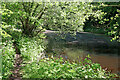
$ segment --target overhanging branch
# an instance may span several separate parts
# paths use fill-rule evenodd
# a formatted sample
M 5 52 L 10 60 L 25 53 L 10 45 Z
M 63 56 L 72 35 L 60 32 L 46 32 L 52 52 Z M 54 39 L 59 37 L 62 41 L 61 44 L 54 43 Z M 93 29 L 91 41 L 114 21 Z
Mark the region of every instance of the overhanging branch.
M 120 5 L 101 5 L 101 7 L 120 7 Z
M 38 2 L 32 13 L 32 16 L 35 14 L 36 10 L 39 6 Z
M 40 14 L 39 16 L 38 14 L 37 20 L 41 19 L 42 16 L 47 8 L 46 6 L 45 8 L 43 8 L 41 13 Z M 36 20 L 34 23 L 34 26 L 37 22 Z M 35 28 L 37 27 L 36 25 Z
M 19 18 L 22 24 L 23 29 L 25 29 L 24 23 L 22 18 L 20 16 Z
M 44 13 L 47 8 L 46 6 L 38 17 L 37 19 L 40 19 Z
M 23 4 L 26 2 L 22 2 L 23 8 L 26 13 L 27 11 L 26 6 Z

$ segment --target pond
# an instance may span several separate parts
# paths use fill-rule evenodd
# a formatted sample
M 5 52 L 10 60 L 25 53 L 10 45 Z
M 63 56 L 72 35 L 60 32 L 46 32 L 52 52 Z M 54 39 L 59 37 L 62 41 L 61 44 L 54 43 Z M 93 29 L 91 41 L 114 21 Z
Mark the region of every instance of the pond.
M 89 54 L 91 58 L 92 61 L 95 62 L 99 63 L 102 67 L 102 68 L 112 72 L 112 73 L 116 73 L 119 74 L 120 72 L 120 64 L 119 66 L 120 62 L 119 63 L 120 59 L 120 52 L 119 54 L 120 50 L 120 43 L 116 42 L 118 41 L 113 41 L 111 42 L 110 40 L 111 38 L 105 35 L 100 34 L 96 34 L 84 32 L 77 33 L 76 35 L 70 35 L 69 33 L 65 34 L 63 34 L 52 32 L 51 31 L 46 33 L 47 37 L 46 40 L 48 43 L 48 45 L 46 51 L 47 55 L 55 54 L 53 55 L 57 57 L 63 56 L 62 57 L 65 59 L 70 59 L 68 60 L 78 62 L 82 60 Z

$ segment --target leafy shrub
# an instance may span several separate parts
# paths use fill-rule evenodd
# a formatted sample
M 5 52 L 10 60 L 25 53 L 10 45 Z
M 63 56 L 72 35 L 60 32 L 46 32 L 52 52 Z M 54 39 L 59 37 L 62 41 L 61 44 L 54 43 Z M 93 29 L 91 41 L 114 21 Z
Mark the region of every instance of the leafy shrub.
M 2 77 L 2 54 L 0 54 L 0 80 Z M 2 53 L 2 50 L 0 45 L 0 53 Z
M 31 60 L 33 61 L 39 59 L 37 58 L 41 58 L 44 57 L 44 53 L 43 52 L 44 48 L 42 39 L 34 40 L 36 39 L 32 38 L 22 37 L 19 41 L 19 47 L 22 55 L 24 59 L 27 59 L 23 61 L 25 61 L 28 60 L 26 61 Z
M 86 58 L 85 59 L 81 64 L 81 62 L 78 64 L 73 62 L 73 63 L 68 62 L 70 61 L 64 61 L 62 57 L 60 58 L 45 58 L 41 60 L 38 62 L 33 62 L 29 64 L 25 64 L 27 65 L 23 67 L 21 71 L 22 71 L 23 75 L 23 78 L 35 78 L 48 79 L 46 78 L 54 79 L 69 78 L 110 78 L 116 76 L 114 75 L 113 75 L 106 73 L 106 71 L 101 68 L 100 64 L 94 63 L 92 63 L 90 59 L 88 57 Z
M 5 41 L 7 42 L 0 43 L 2 46 L 3 51 L 2 52 L 2 78 L 8 78 L 9 75 L 13 73 L 9 70 L 13 69 L 14 58 L 15 52 L 14 47 L 13 49 L 12 41 Z

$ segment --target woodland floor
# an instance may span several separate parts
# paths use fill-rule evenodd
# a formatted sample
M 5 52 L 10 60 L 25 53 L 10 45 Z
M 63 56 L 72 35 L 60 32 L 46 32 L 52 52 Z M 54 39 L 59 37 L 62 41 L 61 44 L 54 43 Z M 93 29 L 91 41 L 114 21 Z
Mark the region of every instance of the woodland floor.
M 16 54 L 15 60 L 14 67 L 12 71 L 13 75 L 12 73 L 9 78 L 11 80 L 22 80 L 22 77 L 21 79 L 22 75 L 21 76 L 20 71 L 21 65 L 23 61 L 21 56 L 19 55 L 21 54 Z

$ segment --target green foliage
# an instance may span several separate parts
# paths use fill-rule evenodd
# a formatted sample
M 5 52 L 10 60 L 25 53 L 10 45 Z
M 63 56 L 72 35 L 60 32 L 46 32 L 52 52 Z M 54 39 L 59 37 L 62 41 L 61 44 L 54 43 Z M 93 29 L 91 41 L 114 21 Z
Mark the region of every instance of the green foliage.
M 88 21 L 86 21 L 86 25 L 83 27 L 85 27 L 84 30 L 87 31 L 98 33 L 103 33 L 108 35 L 112 37 L 112 40 L 110 41 L 115 40 L 120 41 L 120 36 L 119 38 L 120 34 L 120 9 L 119 11 L 120 4 L 119 6 L 120 2 L 108 2 L 102 3 L 102 2 L 100 3 L 93 3 L 94 6 L 96 6 L 93 10 L 98 12 L 98 16 L 96 17 L 92 15 L 90 16 Z M 103 15 L 100 15 L 101 14 Z
M 2 79 L 2 54 L 0 54 L 0 79 Z M 0 53 L 2 53 L 2 50 L 0 46 Z M 1 46 L 1 45 L 0 45 Z
M 101 34 L 106 34 L 107 32 L 104 28 L 100 27 L 92 26 L 88 26 L 92 24 L 87 24 L 87 26 L 86 24 L 84 28 L 83 28 L 85 32 L 89 32 Z
M 73 63 L 68 62 L 70 61 L 64 61 L 62 57 L 60 58 L 46 58 L 42 59 L 38 62 L 33 62 L 29 64 L 25 64 L 27 65 L 23 67 L 21 71 L 23 74 L 23 78 L 34 78 L 49 79 L 47 78 L 52 79 L 64 79 L 64 78 L 68 79 L 71 78 L 69 79 L 74 78 L 110 78 L 115 76 L 116 75 L 107 74 L 106 71 L 101 68 L 100 64 L 94 63 L 93 64 L 89 58 L 89 57 L 90 56 L 86 57 L 84 61 L 82 62 L 84 63 L 80 62 L 79 64 L 73 62 Z
M 7 33 L 4 29 L 8 28 L 10 25 L 9 25 L 5 22 L 4 21 L 5 16 L 6 17 L 9 17 L 7 16 L 12 14 L 12 12 L 10 10 L 6 9 L 2 8 L 4 9 L 0 9 L 0 14 L 2 14 L 2 21 L 0 25 L 1 26 L 0 29 L 0 33 L 1 37 L 6 38 L 7 37 L 11 37 L 11 35 Z M 4 18 L 3 18 L 3 17 L 4 17 Z
M 29 61 L 33 60 L 31 61 L 39 59 L 43 57 L 44 57 L 44 55 L 43 51 L 45 47 L 44 46 L 43 40 L 38 38 L 37 37 L 37 41 L 35 37 L 33 38 L 23 37 L 22 36 L 20 40 L 18 40 L 19 44 L 19 48 L 21 52 L 21 56 L 22 55 L 24 59 L 28 61 L 29 59 Z
M 25 34 L 32 37 L 37 35 L 42 32 L 46 29 L 63 31 L 68 32 L 84 31 L 83 30 L 83 26 L 87 19 L 91 26 L 92 25 L 98 28 L 98 33 L 100 29 L 101 31 L 101 26 L 103 31 L 107 32 L 108 34 L 109 35 L 113 37 L 113 40 L 117 40 L 116 39 L 119 41 L 119 34 L 120 27 L 119 29 L 120 21 L 119 23 L 120 19 L 119 15 L 120 13 L 118 6 L 119 8 L 119 2 L 117 3 L 112 3 L 108 2 L 104 3 L 100 2 L 96 3 L 92 3 L 76 2 L 55 2 L 51 3 L 47 2 L 46 3 L 40 2 L 14 2 L 10 3 L 4 2 L 6 3 L 2 3 L 2 8 L 0 11 L 1 14 L 2 12 L 2 17 L 3 21 L 2 28 L 0 28 L 1 33 L 4 37 L 11 36 L 9 29 L 4 29 L 7 27 L 12 26 L 13 32 L 15 31 L 13 30 L 20 30 L 22 34 Z M 93 31 L 95 30 L 90 30 Z M 112 5 L 114 6 L 111 6 Z M 7 35 L 8 34 L 10 35 Z
M 14 61 L 15 51 L 12 44 L 12 41 L 5 41 L 7 42 L 0 43 L 2 46 L 2 51 L 3 49 L 2 54 L 2 78 L 8 78 L 10 74 L 12 74 L 11 70 L 13 69 L 13 65 Z
M 120 2 L 115 2 L 113 3 L 107 2 L 101 5 L 104 7 L 99 9 L 103 9 L 101 10 L 107 13 L 104 17 L 103 20 L 106 25 L 105 26 L 108 33 L 108 35 L 113 37 L 112 40 L 116 40 L 120 41 L 120 36 L 119 38 L 120 35 L 120 31 L 119 33 L 120 29 L 120 8 L 119 10 L 120 4 L 119 6 Z
M 69 32 L 71 31 L 75 32 L 73 31 L 83 31 L 83 27 L 84 23 L 88 17 L 89 17 L 92 12 L 92 5 L 90 5 L 90 3 L 74 2 L 58 2 L 54 3 L 50 3 L 53 5 L 48 7 L 50 8 L 46 10 L 45 13 L 42 18 L 41 21 L 43 21 L 42 26 L 43 24 L 43 28 L 44 27 L 51 30 L 67 31 Z
M 10 3 L 7 2 L 3 3 L 2 4 L 2 10 L 4 10 L 4 12 L 5 12 L 5 9 L 10 11 L 13 13 L 8 16 L 7 14 L 11 13 L 9 12 L 6 13 L 2 13 L 5 15 L 2 15 L 3 21 L 7 23 L 7 25 L 9 25 L 13 27 L 15 27 L 13 28 L 19 30 L 23 33 L 21 34 L 24 34 L 31 37 L 34 36 L 35 36 L 41 32 L 45 30 L 42 28 L 41 28 L 39 20 L 41 18 L 42 14 L 43 11 L 44 13 L 44 10 L 43 10 L 45 6 L 44 7 L 44 3 L 38 2 L 40 3 L 32 2 L 14 2 Z
M 15 29 L 23 31 L 22 32 L 22 33 L 27 35 L 28 36 L 35 36 L 41 32 L 42 32 L 46 29 L 56 30 L 70 32 L 76 32 L 83 31 L 83 27 L 84 23 L 92 13 L 94 13 L 95 12 L 91 9 L 95 6 L 91 6 L 93 5 L 89 3 L 79 2 L 57 2 L 49 3 L 45 2 L 47 3 L 37 2 L 13 2 L 11 3 L 2 3 L 2 7 L 3 7 L 5 13 L 3 13 L 2 18 L 3 16 L 3 21 L 7 23 L 7 25 L 10 25 L 14 27 Z M 100 13 L 98 12 L 97 12 L 98 14 Z M 6 11 L 7 10 L 9 11 Z

